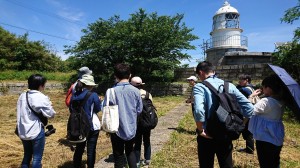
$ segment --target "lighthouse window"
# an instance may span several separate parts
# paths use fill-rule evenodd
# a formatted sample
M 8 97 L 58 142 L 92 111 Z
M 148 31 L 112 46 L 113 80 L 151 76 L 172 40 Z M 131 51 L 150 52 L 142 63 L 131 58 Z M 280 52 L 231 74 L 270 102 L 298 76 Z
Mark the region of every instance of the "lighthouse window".
M 226 19 L 237 19 L 238 18 L 238 14 L 231 13 L 227 13 L 229 14 L 226 14 Z
M 239 28 L 239 18 L 238 20 L 239 15 L 237 14 L 231 13 L 229 13 L 225 15 L 226 21 L 226 28 Z

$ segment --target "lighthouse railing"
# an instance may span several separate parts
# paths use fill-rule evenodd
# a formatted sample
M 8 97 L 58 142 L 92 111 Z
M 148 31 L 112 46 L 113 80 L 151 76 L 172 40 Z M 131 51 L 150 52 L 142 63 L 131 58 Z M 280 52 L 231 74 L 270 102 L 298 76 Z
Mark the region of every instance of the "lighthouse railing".
M 207 40 L 207 49 L 222 47 L 240 47 L 247 48 L 248 46 L 248 38 L 246 36 L 238 35 L 226 35 L 222 36 L 218 36 L 211 38 Z

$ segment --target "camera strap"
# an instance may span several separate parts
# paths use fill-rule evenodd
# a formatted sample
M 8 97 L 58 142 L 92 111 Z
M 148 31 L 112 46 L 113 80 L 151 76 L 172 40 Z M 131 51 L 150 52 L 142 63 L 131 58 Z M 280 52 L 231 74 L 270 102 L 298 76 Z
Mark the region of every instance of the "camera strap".
M 44 117 L 42 113 L 38 113 L 32 109 L 32 108 L 29 103 L 28 98 L 28 92 L 30 91 L 27 91 L 26 94 L 26 98 L 27 104 L 30 110 L 38 117 L 41 122 L 42 122 L 43 126 L 46 126 L 48 123 L 48 118 Z

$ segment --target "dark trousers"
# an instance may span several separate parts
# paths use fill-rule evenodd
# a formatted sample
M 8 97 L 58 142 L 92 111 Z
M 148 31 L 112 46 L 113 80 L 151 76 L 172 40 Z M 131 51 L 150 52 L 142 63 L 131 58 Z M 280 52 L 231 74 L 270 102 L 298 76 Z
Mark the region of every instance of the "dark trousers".
M 253 135 L 248 129 L 249 120 L 248 120 L 245 126 L 245 128 L 242 133 L 243 138 L 246 142 L 246 152 L 249 153 L 253 153 L 254 151 L 254 142 Z
M 87 162 L 88 168 L 93 168 L 95 163 L 96 151 L 97 139 L 98 141 L 99 133 L 101 131 L 97 130 L 95 131 L 90 131 L 86 141 L 81 143 L 76 144 L 76 147 L 75 152 L 73 156 L 73 163 L 75 168 L 80 167 L 81 167 L 82 157 L 82 156 L 84 152 L 85 147 L 87 144 Z
M 124 166 L 124 147 L 125 149 L 125 153 L 127 161 L 129 168 L 137 168 L 136 161 L 136 159 L 134 151 L 134 140 L 135 138 L 132 139 L 127 141 L 124 140 L 119 137 L 114 133 L 115 134 L 110 134 L 113 151 L 114 161 L 114 167 L 117 168 L 123 168 Z
M 140 160 L 141 150 L 142 140 L 144 144 L 144 157 L 146 160 L 150 160 L 151 158 L 151 145 L 150 140 L 151 130 L 142 130 L 139 128 L 138 128 L 136 133 L 134 149 L 136 157 L 136 160 L 138 164 Z
M 216 153 L 220 168 L 231 168 L 233 167 L 232 162 L 232 151 L 233 147 L 232 142 L 231 140 L 220 140 L 208 139 L 198 135 L 197 138 L 198 147 L 198 151 L 199 167 L 202 168 L 213 168 L 214 166 L 214 157 Z
M 282 147 L 283 146 L 277 146 L 272 144 L 268 142 L 256 140 L 256 147 L 260 168 L 279 168 L 280 166 L 280 154 Z

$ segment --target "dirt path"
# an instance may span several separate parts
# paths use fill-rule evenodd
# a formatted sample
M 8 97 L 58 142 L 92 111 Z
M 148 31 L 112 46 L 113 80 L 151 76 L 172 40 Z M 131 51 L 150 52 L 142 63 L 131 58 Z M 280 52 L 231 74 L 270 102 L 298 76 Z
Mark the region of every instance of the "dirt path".
M 154 155 L 163 148 L 163 145 L 169 140 L 170 136 L 170 135 L 178 125 L 179 122 L 182 118 L 189 110 L 191 108 L 190 105 L 188 105 L 184 103 L 182 103 L 167 113 L 167 115 L 160 117 L 159 120 L 157 127 L 151 132 L 151 141 L 152 155 Z M 98 162 L 95 165 L 96 168 L 113 168 L 112 153 L 108 156 L 103 158 Z

